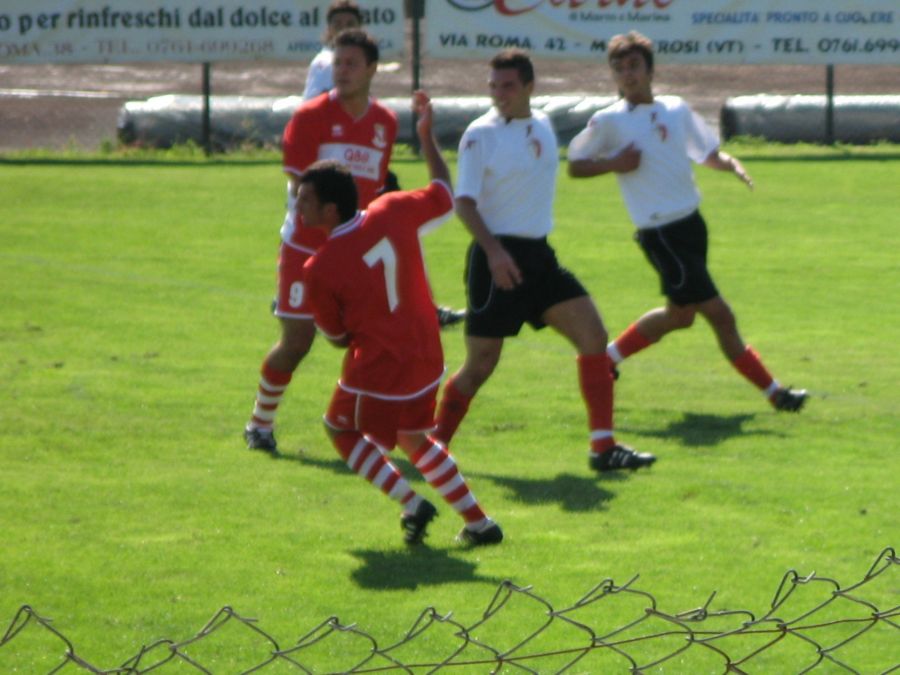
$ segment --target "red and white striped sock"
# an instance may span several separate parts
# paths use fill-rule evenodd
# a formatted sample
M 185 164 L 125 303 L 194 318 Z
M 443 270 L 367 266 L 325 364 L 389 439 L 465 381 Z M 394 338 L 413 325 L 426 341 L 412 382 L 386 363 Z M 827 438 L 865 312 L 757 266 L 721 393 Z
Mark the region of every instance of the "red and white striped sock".
M 489 521 L 459 470 L 454 459 L 441 443 L 433 439 L 427 439 L 409 458 L 431 486 L 440 493 L 443 498 L 455 511 L 461 515 L 470 529 L 478 530 Z
M 333 444 L 350 469 L 376 487 L 389 497 L 402 505 L 405 512 L 414 512 L 421 500 L 402 475 L 399 470 L 390 460 L 385 451 L 358 432 L 345 432 L 336 435 L 333 439 Z
M 273 429 L 277 409 L 292 378 L 292 373 L 276 370 L 264 362 L 261 369 L 261 373 L 253 411 L 249 426 L 252 428 Z

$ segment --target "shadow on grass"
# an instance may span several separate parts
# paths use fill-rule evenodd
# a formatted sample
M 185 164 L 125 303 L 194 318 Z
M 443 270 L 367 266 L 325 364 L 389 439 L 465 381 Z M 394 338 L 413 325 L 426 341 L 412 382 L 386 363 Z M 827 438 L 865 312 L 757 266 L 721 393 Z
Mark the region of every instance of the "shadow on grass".
M 330 471 L 336 474 L 351 474 L 353 473 L 342 459 L 335 452 L 332 458 L 328 459 L 316 458 L 301 452 L 287 454 L 279 454 L 272 458 L 278 460 L 291 461 L 321 469 Z
M 612 500 L 614 493 L 600 486 L 596 476 L 590 475 L 578 476 L 564 473 L 551 478 L 529 479 L 510 476 L 471 473 L 461 467 L 462 474 L 468 479 L 486 479 L 509 490 L 512 494 L 511 499 L 520 502 L 536 505 L 558 503 L 565 512 L 584 512 L 603 509 L 606 503 Z M 353 474 L 342 460 L 337 458 L 329 460 L 318 459 L 302 455 L 279 455 L 273 459 L 293 461 L 341 475 Z M 424 479 L 417 469 L 399 453 L 391 453 L 391 459 L 410 484 L 424 484 Z M 619 473 L 609 473 L 602 476 L 603 482 L 627 480 L 627 474 Z
M 498 585 L 503 579 L 477 575 L 477 563 L 455 557 L 452 551 L 432 548 L 425 546 L 418 546 L 402 550 L 387 551 L 377 550 L 356 550 L 349 552 L 364 564 L 350 575 L 352 580 L 362 588 L 377 590 L 414 590 L 421 586 L 465 582 L 486 582 Z
M 619 427 L 619 431 L 644 437 L 661 438 L 668 440 L 676 439 L 686 446 L 693 447 L 715 446 L 736 436 L 768 436 L 783 435 L 769 430 L 746 430 L 743 425 L 756 419 L 756 414 L 744 414 L 727 416 L 703 414 L 685 413 L 681 420 L 671 420 L 665 428 L 655 430 Z
M 331 472 L 340 475 L 354 475 L 346 463 L 336 455 L 331 459 L 324 459 L 312 457 L 303 453 L 280 454 L 271 456 L 274 460 L 283 460 L 296 462 L 300 464 Z M 410 483 L 419 482 L 425 482 L 418 470 L 400 452 L 392 452 L 387 454 L 391 461 Z
M 515 501 L 536 505 L 541 505 L 558 503 L 563 510 L 569 512 L 584 512 L 603 509 L 606 503 L 614 499 L 614 493 L 598 485 L 596 476 L 578 476 L 570 474 L 560 474 L 552 478 L 540 479 L 529 479 L 510 476 L 500 476 L 484 474 L 473 474 L 472 477 L 489 480 L 509 490 L 512 494 L 510 498 Z M 603 475 L 603 480 L 623 480 L 628 477 L 619 473 Z

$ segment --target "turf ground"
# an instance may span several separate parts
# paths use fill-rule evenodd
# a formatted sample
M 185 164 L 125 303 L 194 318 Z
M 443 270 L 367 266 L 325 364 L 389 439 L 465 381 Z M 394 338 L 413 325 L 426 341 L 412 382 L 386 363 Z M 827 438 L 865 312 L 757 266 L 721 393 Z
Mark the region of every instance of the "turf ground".
M 900 172 L 893 149 L 862 153 L 753 147 L 737 149 L 758 186 L 752 194 L 729 175 L 698 174 L 711 235 L 711 268 L 746 337 L 781 381 L 810 389 L 809 406 L 799 416 L 778 414 L 720 357 L 706 325 L 673 336 L 624 364 L 616 392 L 618 438 L 660 457 L 653 470 L 596 479 L 587 468 L 586 426 L 571 350 L 557 335 L 527 331 L 507 344 L 499 369 L 479 395 L 454 444 L 454 453 L 484 507 L 503 525 L 508 539 L 499 547 L 466 551 L 452 542 L 460 523 L 445 506 L 423 550 L 405 550 L 394 504 L 342 467 L 319 422 L 339 369 L 341 353 L 319 340 L 298 372 L 281 409 L 278 434 L 285 456 L 278 461 L 243 449 L 239 433 L 250 411 L 261 358 L 278 335 L 269 311 L 284 189 L 277 160 L 124 162 L 25 159 L 0 163 L 0 401 L 2 547 L 0 551 L 0 631 L 25 603 L 51 619 L 84 661 L 111 669 L 157 639 L 187 640 L 223 605 L 251 618 L 285 646 L 333 615 L 388 644 L 400 639 L 428 606 L 468 626 L 478 621 L 503 579 L 525 586 L 557 608 L 570 606 L 605 579 L 631 580 L 671 614 L 704 605 L 715 590 L 712 608 L 766 613 L 787 570 L 824 575 L 846 587 L 860 580 L 883 549 L 898 544 L 898 340 L 897 190 Z M 634 242 L 612 178 L 577 182 L 560 178 L 554 243 L 561 259 L 591 290 L 613 335 L 659 301 L 655 279 Z M 462 259 L 468 236 L 454 219 L 424 242 L 439 303 L 463 306 Z M 60 661 L 60 640 L 32 626 L 0 648 L 0 672 L 45 672 Z M 882 623 L 839 651 L 859 672 L 882 672 L 900 663 L 898 630 Z M 192 652 L 215 672 L 234 672 L 265 661 L 238 629 Z M 746 664 L 747 672 L 798 672 L 818 658 L 814 646 L 794 638 L 765 649 Z M 502 651 L 526 638 L 543 616 L 539 605 L 480 629 L 482 640 Z M 722 672 L 723 660 L 708 650 L 692 649 L 650 672 Z M 612 603 L 590 623 L 615 629 L 639 618 L 650 601 Z M 897 571 L 866 587 L 867 599 L 882 610 L 900 605 Z M 823 587 L 809 584 L 778 613 L 786 620 L 822 599 Z M 322 642 L 323 669 L 346 669 L 351 650 L 334 638 Z M 404 187 L 422 184 L 424 167 L 410 157 L 394 164 Z M 443 334 L 449 369 L 463 361 L 462 331 Z M 584 661 L 570 672 L 618 672 L 629 660 L 606 653 L 603 668 Z M 417 662 L 441 660 L 441 648 L 422 638 L 409 644 Z M 651 642 L 627 647 L 640 663 L 673 649 Z M 845 601 L 828 606 L 828 619 L 858 615 Z M 749 641 L 729 644 L 737 657 L 760 646 Z M 571 647 L 561 636 L 543 649 Z M 169 663 L 156 672 L 189 672 Z

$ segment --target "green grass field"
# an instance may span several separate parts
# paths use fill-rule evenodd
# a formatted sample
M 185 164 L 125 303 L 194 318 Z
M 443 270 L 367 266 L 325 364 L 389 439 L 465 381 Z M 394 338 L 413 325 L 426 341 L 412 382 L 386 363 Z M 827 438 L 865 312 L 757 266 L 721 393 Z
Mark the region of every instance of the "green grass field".
M 647 592 L 667 614 L 702 607 L 716 590 L 710 610 L 746 610 L 765 616 L 787 571 L 829 577 L 845 588 L 862 579 L 883 548 L 900 544 L 898 431 L 900 336 L 896 152 L 798 151 L 761 147 L 736 148 L 758 185 L 752 194 L 730 175 L 698 173 L 711 235 L 711 265 L 719 287 L 737 313 L 742 334 L 782 382 L 808 388 L 813 396 L 801 415 L 778 414 L 721 358 L 703 321 L 626 362 L 616 389 L 617 438 L 660 457 L 651 471 L 597 478 L 587 469 L 587 431 L 572 351 L 557 334 L 527 330 L 506 345 L 502 363 L 476 400 L 453 445 L 461 468 L 486 509 L 503 525 L 507 538 L 500 547 L 464 551 L 452 541 L 461 523 L 445 505 L 423 550 L 404 549 L 394 504 L 343 467 L 319 421 L 339 371 L 341 354 L 320 339 L 298 372 L 280 411 L 278 438 L 285 456 L 278 460 L 244 450 L 240 434 L 251 408 L 261 359 L 278 335 L 269 312 L 284 188 L 278 161 L 7 161 L 0 163 L 0 459 L 0 638 L 22 604 L 35 608 L 94 666 L 112 669 L 159 639 L 187 640 L 224 605 L 252 618 L 285 649 L 333 615 L 386 645 L 398 641 L 428 606 L 468 627 L 480 620 L 503 579 L 526 587 L 556 608 L 569 607 L 606 578 Z M 660 301 L 654 276 L 635 243 L 613 178 L 576 182 L 560 177 L 554 244 L 561 259 L 590 288 L 612 335 Z M 462 263 L 468 235 L 454 218 L 425 242 L 436 300 L 463 306 Z M 267 660 L 256 633 L 234 622 L 186 651 L 214 672 L 239 672 Z M 65 644 L 33 623 L 0 647 L 0 672 L 45 673 L 63 661 Z M 884 672 L 900 664 L 896 615 L 834 652 L 860 673 Z M 474 634 L 501 652 L 523 641 L 545 619 L 545 606 L 519 596 Z M 762 650 L 742 667 L 753 673 L 797 673 L 817 661 L 816 645 L 793 636 Z M 624 593 L 579 619 L 603 633 L 643 617 L 649 598 Z M 710 650 L 694 647 L 646 673 L 723 673 L 725 660 Z M 344 633 L 320 642 L 315 672 L 346 669 L 358 661 L 359 643 Z M 790 621 L 831 596 L 832 585 L 804 584 L 775 615 Z M 900 605 L 897 565 L 859 593 L 881 611 Z M 409 642 L 408 662 L 438 663 L 454 641 L 427 636 Z M 628 672 L 628 658 L 600 649 L 566 672 Z M 680 647 L 660 638 L 622 648 L 640 664 Z M 814 619 L 848 619 L 870 611 L 840 597 Z M 464 354 L 461 328 L 443 334 L 448 369 L 456 370 Z M 404 187 L 422 185 L 425 168 L 409 157 L 394 164 Z M 584 645 L 584 635 L 543 633 L 538 652 Z M 844 625 L 812 636 L 821 644 L 837 643 L 860 628 Z M 731 658 L 751 655 L 765 640 L 729 641 Z M 153 672 L 199 672 L 177 658 Z M 416 488 L 432 498 L 431 489 L 399 461 Z M 551 673 L 561 662 L 550 659 L 528 667 Z M 489 667 L 472 665 L 447 672 L 488 672 Z M 262 672 L 299 672 L 282 662 Z M 847 672 L 828 660 L 817 672 Z

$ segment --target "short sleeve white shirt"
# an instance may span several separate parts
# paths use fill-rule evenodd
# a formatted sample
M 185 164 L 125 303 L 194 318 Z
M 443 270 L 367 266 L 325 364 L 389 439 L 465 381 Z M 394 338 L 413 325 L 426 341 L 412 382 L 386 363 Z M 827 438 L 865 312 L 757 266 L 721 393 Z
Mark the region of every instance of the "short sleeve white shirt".
M 641 153 L 640 166 L 632 172 L 616 174 L 622 195 L 631 218 L 638 228 L 659 227 L 688 215 L 700 205 L 700 194 L 696 186 L 691 162 L 701 163 L 720 146 L 717 136 L 682 98 L 675 96 L 658 96 L 649 104 L 632 105 L 623 99 L 595 113 L 584 130 L 571 141 L 568 153 L 569 161 L 613 156 L 632 143 Z
M 493 109 L 471 123 L 460 140 L 456 197 L 472 197 L 491 234 L 531 238 L 540 238 L 549 235 L 553 225 L 552 215 L 558 165 L 558 146 L 555 133 L 547 115 L 534 109 L 530 118 L 506 120 Z
M 308 100 L 322 93 L 329 91 L 333 88 L 333 50 L 328 47 L 324 47 L 316 55 L 311 62 L 307 72 L 307 76 L 302 98 Z

